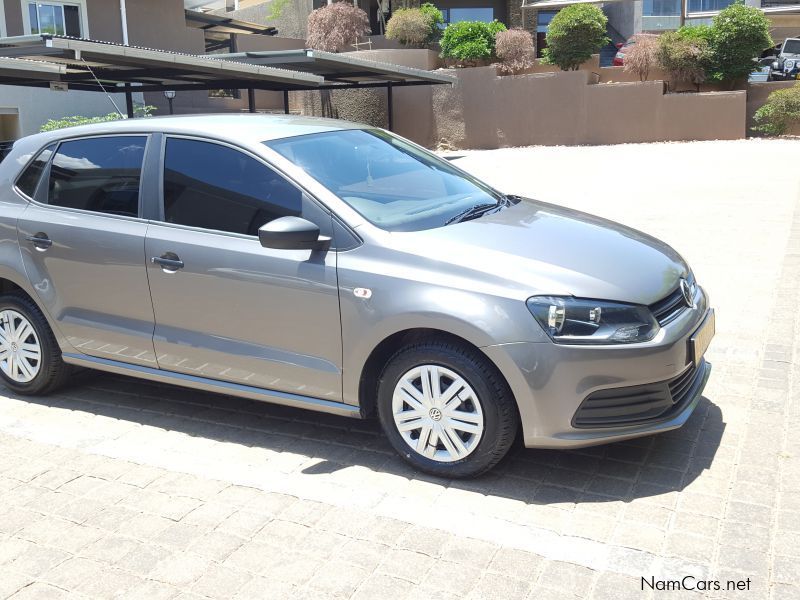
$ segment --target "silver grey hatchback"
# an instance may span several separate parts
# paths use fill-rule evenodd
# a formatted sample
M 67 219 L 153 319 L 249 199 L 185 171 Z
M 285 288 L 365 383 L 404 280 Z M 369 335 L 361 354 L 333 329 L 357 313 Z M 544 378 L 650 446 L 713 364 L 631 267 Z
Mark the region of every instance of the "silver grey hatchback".
M 221 115 L 128 120 L 37 135 L 18 141 L 0 167 L 0 372 L 7 387 L 23 395 L 55 391 L 76 365 L 200 389 L 359 418 L 377 415 L 393 447 L 417 469 L 448 477 L 475 476 L 497 464 L 519 434 L 527 447 L 572 448 L 641 436 L 680 427 L 694 410 L 711 370 L 702 357 L 714 333 L 714 313 L 687 265 L 671 247 L 645 234 L 599 218 L 536 201 L 504 195 L 420 147 L 383 130 L 338 121 L 287 116 Z

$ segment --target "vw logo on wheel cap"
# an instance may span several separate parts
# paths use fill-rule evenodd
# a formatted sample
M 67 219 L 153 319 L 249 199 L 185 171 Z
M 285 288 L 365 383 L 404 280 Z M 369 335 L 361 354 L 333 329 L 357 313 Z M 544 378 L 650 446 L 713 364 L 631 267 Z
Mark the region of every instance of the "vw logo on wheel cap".
M 430 409 L 429 414 L 430 418 L 434 421 L 440 421 L 442 417 L 442 413 L 441 413 L 440 409 L 434 407 Z
M 694 297 L 694 290 L 692 284 L 691 286 L 686 279 L 682 278 L 680 280 L 680 289 L 683 297 L 686 304 L 689 308 L 695 308 Z

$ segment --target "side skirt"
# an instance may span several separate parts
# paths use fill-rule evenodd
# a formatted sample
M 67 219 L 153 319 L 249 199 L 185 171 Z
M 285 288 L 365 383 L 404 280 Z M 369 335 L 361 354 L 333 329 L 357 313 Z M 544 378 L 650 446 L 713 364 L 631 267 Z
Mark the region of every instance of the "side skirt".
M 159 382 L 187 387 L 210 392 L 230 395 L 297 408 L 308 409 L 347 417 L 362 418 L 360 408 L 348 404 L 277 391 L 268 390 L 250 386 L 200 377 L 187 374 L 172 372 L 95 357 L 70 353 L 62 353 L 64 362 L 74 365 Z

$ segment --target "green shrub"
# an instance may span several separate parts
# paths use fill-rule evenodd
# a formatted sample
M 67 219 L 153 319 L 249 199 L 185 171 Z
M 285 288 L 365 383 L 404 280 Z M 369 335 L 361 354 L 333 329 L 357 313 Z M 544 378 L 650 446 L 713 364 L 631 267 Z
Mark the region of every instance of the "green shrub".
M 396 10 L 388 22 L 385 35 L 389 39 L 395 39 L 405 45 L 417 47 L 422 47 L 435 41 L 440 35 L 439 24 L 443 23 L 442 13 L 433 4 L 425 3 L 419 8 L 403 8 Z
M 656 53 L 657 64 L 668 73 L 673 82 L 683 81 L 698 85 L 704 82 L 706 78 L 706 72 L 710 62 L 710 48 L 708 40 L 710 29 L 706 26 L 691 27 L 685 26 L 676 31 L 663 33 L 659 38 Z
M 792 87 L 774 91 L 768 97 L 767 102 L 756 111 L 754 119 L 757 124 L 752 130 L 771 135 L 783 135 L 791 126 L 800 124 L 800 82 Z
M 52 131 L 65 128 L 84 125 L 114 121 L 126 118 L 122 116 L 118 113 L 114 112 L 106 115 L 93 117 L 79 116 L 70 116 L 57 119 L 50 119 L 43 124 L 40 128 L 40 132 Z M 156 107 L 145 105 L 143 106 L 135 106 L 134 113 L 136 117 L 147 117 L 152 116 L 152 112 L 156 110 Z
M 738 3 L 730 5 L 713 18 L 710 34 L 711 65 L 709 71 L 709 79 L 719 81 L 728 81 L 733 85 L 738 81 L 744 79 L 759 67 L 755 60 L 766 49 L 774 45 L 769 33 L 770 22 L 760 9 Z
M 496 20 L 489 23 L 479 22 L 470 22 L 466 21 L 449 24 L 444 31 L 440 44 L 442 57 L 455 59 L 463 64 L 489 58 L 493 55 L 495 47 L 495 37 L 498 32 L 506 30 L 506 26 Z
M 441 26 L 444 25 L 444 18 L 441 11 L 432 3 L 426 2 L 421 5 L 419 9 L 429 20 L 431 24 L 431 34 L 428 41 L 431 43 L 437 41 L 441 36 L 442 30 Z
M 550 24 L 546 35 L 547 47 L 543 52 L 543 58 L 546 63 L 558 65 L 562 70 L 577 70 L 579 66 L 588 60 L 606 44 L 610 41 L 606 35 L 607 19 L 600 8 L 592 4 L 581 3 L 565 7 L 554 16 Z

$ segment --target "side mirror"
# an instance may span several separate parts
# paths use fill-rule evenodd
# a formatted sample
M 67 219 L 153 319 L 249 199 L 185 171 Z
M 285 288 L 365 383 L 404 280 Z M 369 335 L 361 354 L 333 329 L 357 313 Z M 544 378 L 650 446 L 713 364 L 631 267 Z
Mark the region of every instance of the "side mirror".
M 327 250 L 330 246 L 331 238 L 327 236 L 321 236 L 319 227 L 307 220 L 299 217 L 287 216 L 275 219 L 263 225 L 258 231 L 259 240 L 262 246 L 267 248 L 291 250 Z

